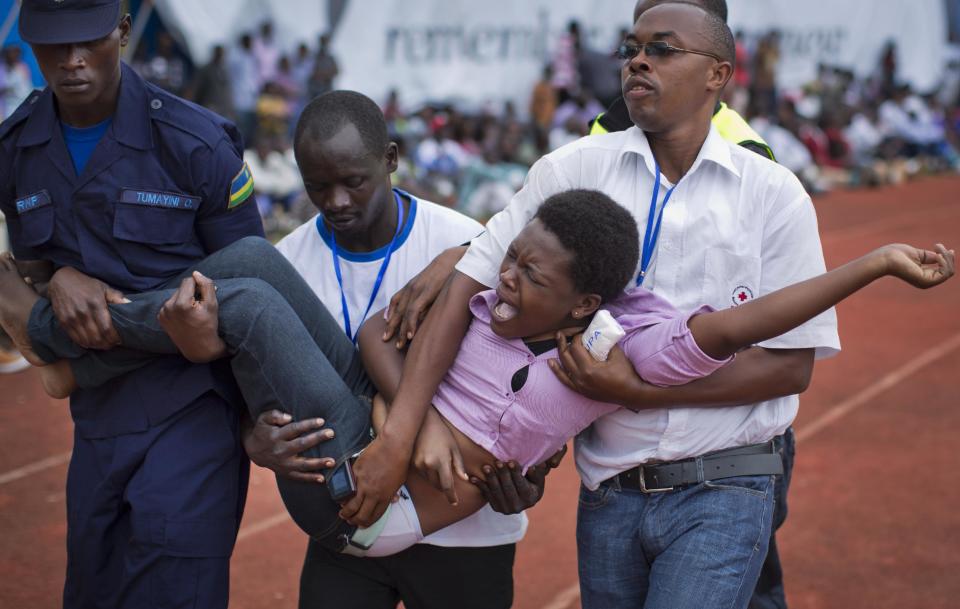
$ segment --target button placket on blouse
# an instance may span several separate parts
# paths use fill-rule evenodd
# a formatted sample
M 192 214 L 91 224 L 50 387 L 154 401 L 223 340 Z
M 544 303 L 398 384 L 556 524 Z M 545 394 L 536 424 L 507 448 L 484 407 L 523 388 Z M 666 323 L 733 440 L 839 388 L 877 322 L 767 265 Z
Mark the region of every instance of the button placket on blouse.
M 497 423 L 496 430 L 491 430 L 489 435 L 491 440 L 496 441 L 500 435 L 499 431 L 503 418 L 507 412 L 516 402 L 516 395 L 508 384 L 512 382 L 513 374 L 505 377 L 506 384 L 503 395 L 508 401 L 500 411 Z M 517 368 L 511 364 L 510 369 Z M 525 345 L 521 349 L 526 351 Z M 518 352 L 522 347 L 517 347 Z M 526 355 L 530 354 L 518 354 L 522 356 Z M 521 363 L 522 361 L 516 363 Z

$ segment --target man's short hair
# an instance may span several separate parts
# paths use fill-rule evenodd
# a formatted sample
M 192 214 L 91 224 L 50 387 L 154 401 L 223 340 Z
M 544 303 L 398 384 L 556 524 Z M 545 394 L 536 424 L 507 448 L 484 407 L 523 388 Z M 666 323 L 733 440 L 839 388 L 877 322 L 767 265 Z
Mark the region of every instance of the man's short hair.
M 732 32 L 724 19 L 717 14 L 705 8 L 700 3 L 686 2 L 703 8 L 706 15 L 706 24 L 707 26 L 706 35 L 708 39 L 710 50 L 732 65 L 735 65 L 736 53 L 736 43 Z
M 717 2 L 698 0 L 653 0 L 653 3 L 638 14 L 635 12 L 637 18 L 644 12 L 655 6 L 666 4 L 679 4 L 692 6 L 704 12 L 706 23 L 706 34 L 710 48 L 701 50 L 713 52 L 731 65 L 735 65 L 736 53 L 736 44 L 733 34 L 725 20 L 726 14 L 726 4 L 724 0 Z M 722 14 L 712 9 L 710 5 L 718 5 L 722 5 Z M 644 3 L 637 4 L 637 10 Z
M 301 114 L 296 126 L 294 137 L 294 150 L 298 149 L 305 137 L 311 140 L 325 141 L 336 135 L 346 124 L 353 124 L 357 129 L 368 152 L 373 155 L 380 155 L 386 150 L 389 140 L 386 123 L 382 112 L 378 105 L 368 97 L 358 92 L 341 90 L 321 94 L 308 103 Z
M 717 16 L 725 23 L 728 21 L 728 9 L 726 0 L 686 0 L 687 2 L 696 4 L 702 7 L 708 12 Z M 670 2 L 683 1 L 685 0 L 638 0 L 634 9 L 633 20 L 634 24 L 642 12 L 641 8 L 646 9 L 656 5 Z M 649 4 L 649 6 L 643 6 Z
M 535 216 L 547 230 L 556 236 L 562 245 L 572 256 L 570 276 L 578 292 L 598 294 L 604 302 L 614 299 L 630 281 L 636 271 L 639 255 L 639 235 L 636 222 L 630 213 L 601 191 L 575 189 L 558 193 L 548 198 L 539 208 Z

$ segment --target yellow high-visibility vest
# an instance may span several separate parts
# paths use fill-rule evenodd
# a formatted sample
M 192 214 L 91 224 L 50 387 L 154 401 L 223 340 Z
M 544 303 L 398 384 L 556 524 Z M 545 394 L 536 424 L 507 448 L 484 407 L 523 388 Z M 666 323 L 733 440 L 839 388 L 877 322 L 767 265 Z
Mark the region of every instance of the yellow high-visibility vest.
M 770 159 L 776 161 L 773 151 L 765 141 L 738 112 L 728 107 L 725 103 L 721 103 L 719 109 L 712 118 L 712 122 L 721 137 L 730 142 L 740 145 L 753 145 L 763 150 Z
M 607 128 L 602 125 L 600 119 L 605 115 L 602 113 L 596 116 L 590 124 L 590 128 L 589 135 L 600 135 L 605 134 L 609 132 Z
M 736 111 L 729 108 L 725 103 L 721 103 L 719 108 L 712 118 L 712 123 L 722 138 L 737 145 L 752 145 L 759 148 L 772 160 L 776 161 L 773 151 L 765 141 Z M 608 132 L 598 119 L 604 115 L 600 114 L 593 122 L 591 126 L 590 135 L 604 134 Z

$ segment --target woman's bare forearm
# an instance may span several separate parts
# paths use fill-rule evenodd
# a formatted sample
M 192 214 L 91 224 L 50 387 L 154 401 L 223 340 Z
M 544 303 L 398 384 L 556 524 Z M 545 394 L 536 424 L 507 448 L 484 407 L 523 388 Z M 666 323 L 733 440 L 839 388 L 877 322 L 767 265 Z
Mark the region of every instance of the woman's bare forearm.
M 381 435 L 383 439 L 397 448 L 411 450 L 425 414 L 439 385 L 455 358 L 463 337 L 468 329 L 471 318 L 468 306 L 471 297 L 485 287 L 462 273 L 454 272 L 427 315 L 422 327 L 417 333 L 406 357 L 397 393 Z
M 716 359 L 723 359 L 749 346 L 781 335 L 801 325 L 887 273 L 886 260 L 882 251 L 878 250 L 827 273 L 776 291 L 739 306 L 723 310 L 694 316 L 689 320 L 688 325 L 699 347 L 708 355 Z
M 384 342 L 381 337 L 386 327 L 386 322 L 383 317 L 383 309 L 370 317 L 363 325 L 359 333 L 358 344 L 365 370 L 379 392 L 388 403 L 392 402 L 396 397 L 402 373 L 404 360 L 404 352 L 396 348 L 393 342 Z

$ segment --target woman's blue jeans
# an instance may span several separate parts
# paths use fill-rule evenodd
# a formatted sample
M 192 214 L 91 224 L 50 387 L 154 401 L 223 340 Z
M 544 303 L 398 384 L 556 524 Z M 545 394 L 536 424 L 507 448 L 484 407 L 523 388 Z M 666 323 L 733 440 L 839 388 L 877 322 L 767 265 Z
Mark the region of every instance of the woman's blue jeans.
M 179 352 L 157 321 L 157 313 L 184 277 L 197 270 L 216 281 L 219 310 L 219 333 L 230 349 L 232 371 L 253 419 L 266 410 L 279 409 L 292 415 L 295 420 L 323 417 L 337 435 L 306 452 L 304 456 L 342 459 L 370 442 L 370 404 L 363 397 L 372 397 L 373 387 L 363 368 L 358 351 L 300 275 L 278 251 L 265 240 L 251 237 L 240 240 L 213 254 L 156 291 L 127 295 L 131 303 L 109 306 L 112 319 L 124 346 L 107 351 L 88 351 L 74 344 L 60 327 L 47 300 L 39 300 L 30 314 L 29 331 L 34 348 L 44 360 L 69 359 L 80 386 L 94 386 L 144 365 L 154 354 L 175 354 Z M 325 486 L 276 477 L 284 503 L 298 525 L 317 540 L 337 550 L 352 528 L 337 517 L 339 506 L 332 501 Z

